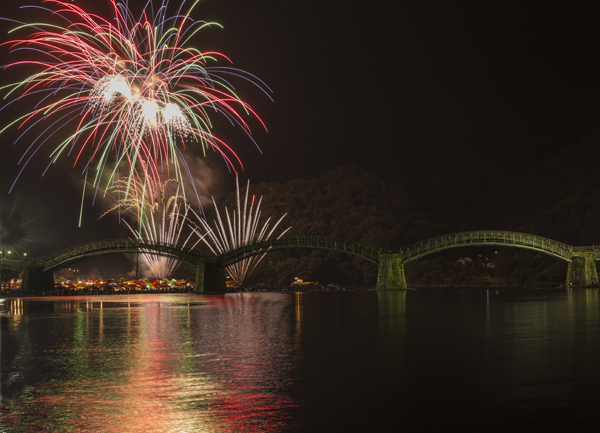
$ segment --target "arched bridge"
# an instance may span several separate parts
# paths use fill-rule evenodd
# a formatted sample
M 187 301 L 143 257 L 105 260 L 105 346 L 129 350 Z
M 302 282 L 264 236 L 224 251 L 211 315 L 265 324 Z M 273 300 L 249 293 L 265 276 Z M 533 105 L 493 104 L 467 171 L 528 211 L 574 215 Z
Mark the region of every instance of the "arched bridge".
M 404 273 L 404 264 L 443 250 L 472 246 L 493 246 L 514 247 L 532 250 L 569 262 L 567 281 L 572 281 L 576 285 L 590 285 L 598 281 L 595 260 L 600 260 L 600 246 L 573 246 L 544 237 L 523 233 L 507 231 L 470 231 L 439 236 L 411 244 L 405 247 L 390 250 L 374 249 L 352 241 L 321 236 L 290 236 L 258 243 L 248 244 L 222 255 L 218 259 L 223 266 L 227 266 L 251 256 L 277 250 L 294 248 L 327 249 L 348 253 L 379 264 L 377 288 L 390 289 L 407 288 Z
M 107 240 L 90 242 L 69 247 L 39 258 L 2 260 L 2 268 L 14 270 L 23 270 L 30 266 L 42 267 L 43 271 L 54 271 L 68 266 L 74 263 L 91 258 L 105 255 L 123 253 L 149 253 L 175 259 L 181 262 L 196 266 L 198 261 L 210 257 L 206 254 L 203 254 L 196 251 L 182 250 L 165 243 L 125 239 Z
M 39 258 L 7 259 L 0 260 L 0 268 L 19 271 L 23 271 L 23 286 L 27 291 L 48 290 L 54 287 L 53 271 L 63 268 L 80 261 L 91 258 L 105 255 L 123 253 L 148 253 L 171 258 L 196 267 L 197 271 L 197 278 L 196 285 L 203 285 L 205 280 L 205 270 L 209 273 L 208 279 L 212 285 L 215 278 L 214 273 L 219 274 L 217 258 L 197 251 L 182 250 L 169 244 L 159 243 L 140 240 L 120 239 L 114 239 L 85 243 L 63 249 Z
M 471 231 L 444 235 L 411 244 L 405 247 L 400 248 L 398 252 L 402 255 L 403 262 L 407 263 L 427 255 L 447 249 L 471 246 L 504 246 L 528 249 L 547 254 L 568 262 L 572 261 L 573 253 L 593 252 L 596 260 L 600 259 L 600 246 L 582 247 L 575 247 L 551 239 L 524 233 L 504 231 Z
M 380 250 L 364 246 L 362 244 L 344 239 L 321 236 L 288 236 L 277 239 L 272 239 L 261 242 L 248 244 L 226 253 L 218 257 L 219 262 L 224 266 L 228 266 L 249 257 L 277 250 L 301 248 L 308 249 L 323 249 L 337 251 L 357 256 L 377 264 Z
M 377 289 L 405 289 L 404 264 L 430 254 L 453 248 L 472 246 L 505 246 L 523 248 L 541 252 L 569 262 L 569 269 L 567 281 L 572 280 L 574 285 L 590 285 L 598 280 L 595 261 L 600 259 L 600 246 L 576 247 L 546 238 L 529 234 L 505 231 L 470 231 L 439 236 L 396 249 L 386 250 L 371 248 L 350 240 L 320 236 L 290 236 L 248 244 L 217 257 L 190 250 L 181 250 L 171 245 L 137 240 L 120 239 L 92 242 L 73 246 L 42 257 L 23 260 L 1 260 L 0 264 L 3 269 L 24 271 L 24 287 L 50 287 L 52 283 L 52 271 L 86 259 L 103 255 L 119 253 L 150 253 L 172 258 L 196 267 L 196 289 L 202 292 L 204 285 L 217 285 L 224 289 L 224 277 L 223 268 L 251 256 L 279 250 L 299 248 L 310 249 L 326 249 L 353 255 L 379 264 Z
M 333 238 L 322 236 L 289 236 L 245 245 L 222 255 L 217 258 L 223 266 L 227 266 L 251 256 L 277 250 L 297 248 L 318 249 L 325 249 L 337 251 L 357 256 L 375 263 L 379 261 L 379 255 L 387 252 L 401 255 L 403 263 L 407 263 L 428 255 L 448 249 L 472 246 L 504 246 L 522 248 L 537 251 L 571 263 L 573 253 L 593 252 L 596 260 L 600 260 L 600 246 L 582 247 L 571 246 L 554 240 L 534 235 L 516 232 L 502 231 L 471 231 L 442 235 L 395 249 L 378 249 L 365 246 L 359 243 L 340 238 Z
M 64 268 L 72 264 L 86 259 L 104 255 L 123 253 L 149 253 L 174 259 L 191 265 L 196 266 L 199 260 L 207 258 L 208 254 L 203 254 L 196 251 L 179 249 L 170 244 L 140 240 L 120 239 L 112 239 L 114 240 L 98 241 L 76 245 L 42 257 L 44 271 Z

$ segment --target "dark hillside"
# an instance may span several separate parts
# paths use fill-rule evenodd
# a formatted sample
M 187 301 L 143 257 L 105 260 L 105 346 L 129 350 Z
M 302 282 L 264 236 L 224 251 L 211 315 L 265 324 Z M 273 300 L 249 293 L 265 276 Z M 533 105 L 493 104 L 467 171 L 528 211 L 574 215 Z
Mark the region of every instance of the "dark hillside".
M 282 223 L 283 227 L 293 226 L 289 234 L 316 234 L 349 239 L 374 247 L 388 249 L 459 229 L 460 217 L 443 204 L 409 194 L 398 179 L 384 179 L 355 165 L 338 167 L 314 179 L 304 180 L 297 179 L 284 183 L 251 185 L 251 193 L 257 196 L 264 196 L 262 206 L 263 218 L 271 217 L 275 219 L 287 211 L 287 215 Z M 376 273 L 375 266 L 360 259 L 353 259 L 343 254 L 321 251 L 296 251 L 288 252 L 270 253 L 251 278 L 256 281 L 263 281 L 272 284 L 288 284 L 296 277 L 323 283 L 354 284 L 373 284 Z M 236 198 L 231 194 L 225 203 L 232 204 Z
M 448 171 L 422 175 L 420 179 L 385 178 L 364 170 L 358 165 L 340 166 L 314 179 L 297 179 L 283 183 L 264 183 L 251 186 L 251 194 L 264 196 L 262 206 L 263 216 L 276 218 L 287 212 L 282 227 L 292 226 L 291 234 L 316 234 L 350 239 L 374 247 L 389 249 L 442 234 L 460 231 L 484 229 L 511 230 L 535 234 L 575 245 L 600 244 L 600 190 L 598 170 L 600 164 L 600 132 L 593 128 L 594 122 L 590 120 L 570 127 L 544 139 L 526 145 L 507 147 L 504 153 L 491 157 L 485 154 L 465 156 L 460 164 L 449 161 Z M 507 248 L 493 253 L 472 249 L 428 257 L 407 265 L 409 283 L 424 285 L 478 285 L 487 284 L 510 285 L 559 285 L 564 279 L 567 264 L 524 251 Z M 269 254 L 250 278 L 250 282 L 263 282 L 271 284 L 289 284 L 295 277 L 323 283 L 373 285 L 376 278 L 376 267 L 367 262 L 337 253 L 322 251 L 289 251 Z M 470 266 L 457 265 L 457 260 L 467 257 Z M 231 193 L 226 202 L 231 205 L 236 198 Z M 470 165 L 471 170 L 463 170 L 461 164 Z
M 573 145 L 563 147 L 554 155 L 533 163 L 529 167 L 507 179 L 502 186 L 492 191 L 486 201 L 485 211 L 495 227 L 537 234 L 575 245 L 591 245 L 600 243 L 600 157 L 600 132 L 594 132 Z

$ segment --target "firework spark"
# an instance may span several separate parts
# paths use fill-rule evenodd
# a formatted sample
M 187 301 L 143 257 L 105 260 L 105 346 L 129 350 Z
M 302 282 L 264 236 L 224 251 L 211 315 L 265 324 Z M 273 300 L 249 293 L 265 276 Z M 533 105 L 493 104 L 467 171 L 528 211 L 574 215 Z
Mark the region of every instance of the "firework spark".
M 262 196 L 256 201 L 254 194 L 249 202 L 249 194 L 250 180 L 247 184 L 243 205 L 240 199 L 239 182 L 236 174 L 237 210 L 233 210 L 230 215 L 229 209 L 225 208 L 226 222 L 225 225 L 213 197 L 217 218 L 212 229 L 205 219 L 199 219 L 200 227 L 195 229 L 196 233 L 215 255 L 220 255 L 247 244 L 269 240 L 287 213 L 280 217 L 278 221 L 269 229 L 271 218 L 267 219 L 259 230 L 260 225 Z M 227 267 L 226 271 L 236 284 L 241 285 L 246 277 L 251 273 L 262 259 L 266 253 L 250 257 Z M 276 236 L 278 240 L 283 235 L 292 227 L 289 227 Z
M 131 185 L 124 181 L 119 182 L 110 192 L 118 196 L 124 197 L 125 191 L 129 188 L 130 192 L 127 197 L 119 200 L 117 205 L 105 212 L 101 217 L 118 210 L 134 216 L 138 224 L 131 224 L 124 222 L 136 239 L 174 247 L 182 250 L 186 248 L 193 249 L 202 239 L 192 240 L 194 232 L 190 231 L 187 235 L 182 236 L 188 217 L 188 211 L 192 212 L 197 221 L 198 215 L 194 213 L 186 203 L 185 199 L 180 193 L 180 187 L 178 182 L 171 179 L 164 183 L 161 190 L 152 191 L 156 186 L 151 183 L 136 182 Z M 170 276 L 178 268 L 179 262 L 175 259 L 158 255 L 150 251 L 141 250 L 141 257 L 156 278 L 161 280 Z M 168 186 L 175 183 L 177 187 L 174 193 L 168 193 Z
M 34 54 L 34 58 L 15 62 L 5 66 L 30 65 L 38 71 L 24 80 L 1 87 L 11 100 L 3 109 L 20 99 L 35 100 L 35 109 L 6 126 L 1 132 L 14 125 L 24 130 L 19 139 L 36 125 L 43 130 L 28 147 L 20 161 L 24 168 L 38 150 L 67 124 L 76 125 L 75 129 L 59 139 L 51 154 L 50 164 L 66 153 L 75 155 L 74 166 L 81 163 L 83 172 L 93 172 L 93 184 L 97 188 L 105 168 L 109 166 L 108 186 L 126 177 L 130 186 L 135 181 L 134 174 L 139 173 L 143 182 L 151 181 L 160 186 L 161 178 L 174 177 L 181 182 L 184 175 L 193 178 L 182 156 L 185 143 L 192 143 L 205 154 L 210 149 L 220 153 L 230 167 L 241 163 L 235 152 L 212 132 L 211 114 L 216 113 L 223 115 L 251 136 L 246 117 L 254 117 L 264 126 L 260 118 L 249 105 L 237 96 L 229 78 L 247 80 L 268 94 L 270 90 L 262 81 L 250 74 L 229 66 L 217 66 L 218 61 L 232 62 L 220 52 L 203 52 L 189 46 L 191 39 L 203 28 L 219 24 L 195 20 L 190 16 L 198 0 L 184 13 L 185 0 L 173 16 L 167 14 L 168 0 L 163 0 L 157 11 L 149 1 L 137 20 L 126 3 L 109 0 L 115 19 L 109 20 L 88 12 L 73 3 L 56 0 L 43 0 L 43 6 L 23 6 L 47 11 L 64 24 L 20 24 L 11 31 L 27 30 L 31 32 L 27 37 L 6 42 L 12 52 L 22 50 Z

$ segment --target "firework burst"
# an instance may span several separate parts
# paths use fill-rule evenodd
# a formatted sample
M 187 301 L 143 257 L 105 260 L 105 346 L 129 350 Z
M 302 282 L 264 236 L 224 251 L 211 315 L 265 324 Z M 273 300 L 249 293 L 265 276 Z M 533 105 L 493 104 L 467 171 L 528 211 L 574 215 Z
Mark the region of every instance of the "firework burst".
M 213 223 L 214 227 L 212 229 L 206 220 L 199 218 L 200 226 L 195 230 L 199 237 L 215 255 L 221 255 L 247 244 L 268 240 L 273 236 L 281 222 L 287 214 L 282 215 L 274 225 L 270 228 L 271 218 L 269 218 L 260 226 L 262 195 L 257 201 L 254 195 L 249 200 L 249 192 L 250 182 L 247 183 L 245 196 L 242 204 L 238 179 L 236 174 L 236 186 L 237 208 L 230 213 L 229 209 L 225 208 L 226 224 L 213 199 L 217 218 Z M 249 257 L 227 267 L 226 271 L 236 284 L 241 285 L 246 277 L 251 273 L 266 254 Z M 278 240 L 283 235 L 292 227 L 288 227 L 276 236 Z
M 109 191 L 118 196 L 125 197 L 125 191 L 129 190 L 129 194 L 101 216 L 102 217 L 117 210 L 134 216 L 138 224 L 130 224 L 126 221 L 123 221 L 133 235 L 134 239 L 148 241 L 181 249 L 187 248 L 192 249 L 203 239 L 192 240 L 194 232 L 190 231 L 187 235 L 182 236 L 185 226 L 189 224 L 188 212 L 192 212 L 194 219 L 198 220 L 198 215 L 194 213 L 186 203 L 185 199 L 180 193 L 179 182 L 171 179 L 165 182 L 160 190 L 156 190 L 156 186 L 151 182 L 147 183 L 137 182 L 129 184 L 125 181 L 120 181 Z M 157 279 L 164 279 L 170 276 L 178 266 L 180 262 L 175 259 L 158 255 L 150 251 L 141 250 L 142 259 Z M 170 184 L 177 185 L 174 192 L 168 192 Z
M 114 13 L 114 20 L 109 20 L 88 12 L 75 4 L 56 0 L 44 0 L 42 6 L 23 6 L 47 11 L 64 24 L 19 24 L 13 31 L 27 30 L 31 32 L 27 37 L 5 42 L 13 51 L 23 50 L 34 55 L 32 59 L 15 62 L 4 67 L 31 65 L 38 71 L 24 80 L 1 87 L 11 100 L 3 109 L 20 99 L 35 101 L 34 109 L 6 126 L 2 131 L 16 124 L 23 132 L 19 139 L 36 125 L 43 130 L 29 145 L 20 162 L 24 167 L 34 154 L 51 138 L 55 140 L 58 131 L 70 122 L 77 127 L 61 137 L 51 153 L 50 164 L 64 154 L 72 154 L 84 173 L 93 172 L 93 185 L 97 188 L 105 168 L 110 166 L 107 186 L 127 177 L 128 187 L 137 180 L 133 177 L 138 172 L 142 182 L 152 181 L 159 186 L 163 178 L 175 177 L 180 183 L 185 174 L 192 178 L 182 155 L 186 143 L 204 154 L 210 149 L 220 154 L 230 167 L 241 166 L 241 162 L 233 150 L 212 132 L 211 116 L 215 113 L 223 115 L 250 135 L 250 128 L 246 119 L 254 117 L 264 125 L 252 108 L 237 96 L 229 78 L 245 79 L 267 93 L 271 91 L 253 75 L 229 66 L 217 66 L 218 62 L 232 63 L 225 55 L 217 52 L 203 52 L 189 46 L 191 39 L 203 28 L 217 24 L 194 20 L 191 15 L 197 0 L 184 12 L 185 0 L 174 15 L 167 15 L 168 0 L 163 0 L 157 10 L 148 2 L 139 19 L 135 18 L 127 3 L 108 0 Z

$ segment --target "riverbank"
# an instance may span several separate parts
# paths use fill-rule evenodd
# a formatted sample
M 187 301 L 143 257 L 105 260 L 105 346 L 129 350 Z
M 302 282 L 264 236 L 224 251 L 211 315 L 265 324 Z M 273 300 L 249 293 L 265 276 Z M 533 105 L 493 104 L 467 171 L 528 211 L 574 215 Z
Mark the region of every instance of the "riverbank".
M 101 295 L 110 295 L 143 294 L 177 293 L 186 293 L 191 291 L 189 287 L 185 286 L 159 290 L 160 289 L 131 290 L 101 290 L 79 289 L 59 289 L 41 292 L 31 292 L 16 290 L 4 291 L 0 292 L 0 298 L 30 297 L 51 296 L 78 296 Z
M 26 292 L 18 290 L 4 291 L 0 292 L 0 298 L 36 297 L 71 296 L 120 295 L 145 294 L 194 293 L 189 286 L 180 287 L 163 290 L 150 289 L 144 290 L 97 291 L 91 290 L 71 290 L 67 289 L 44 292 Z M 284 286 L 265 285 L 228 287 L 225 293 L 245 293 L 268 292 L 360 292 L 376 290 L 375 286 L 344 286 L 332 285 L 324 286 L 313 284 L 300 286 L 296 285 Z M 458 287 L 438 286 L 431 287 L 412 287 L 407 290 L 455 289 L 472 289 L 476 290 L 481 289 L 493 290 L 502 289 L 524 289 L 521 287 L 488 287 L 462 286 Z M 541 287 L 537 289 L 552 290 L 569 290 L 562 286 L 556 287 Z M 205 292 L 208 294 L 214 294 L 214 292 Z M 599 288 L 595 286 L 593 288 Z
M 308 284 L 283 286 L 273 285 L 262 285 L 240 286 L 236 286 L 228 287 L 228 291 L 233 293 L 250 292 L 317 292 L 315 291 L 321 292 L 325 291 L 330 292 L 355 291 L 366 291 L 375 290 L 375 286 L 343 286 L 331 284 L 327 285 L 322 285 L 310 283 Z
M 77 296 L 110 295 L 149 294 L 188 293 L 194 291 L 188 286 L 183 286 L 159 290 L 155 289 L 135 290 L 100 290 L 78 289 L 68 289 L 66 288 L 43 292 L 28 292 L 17 290 L 4 291 L 0 292 L 0 298 L 32 297 L 49 296 Z M 275 286 L 271 285 L 239 286 L 228 287 L 226 293 L 263 292 L 350 292 L 375 290 L 375 286 L 350 286 L 305 284 L 306 285 Z

